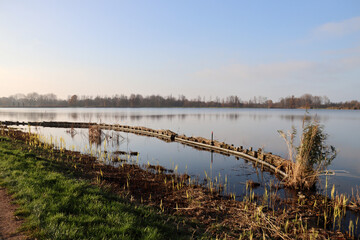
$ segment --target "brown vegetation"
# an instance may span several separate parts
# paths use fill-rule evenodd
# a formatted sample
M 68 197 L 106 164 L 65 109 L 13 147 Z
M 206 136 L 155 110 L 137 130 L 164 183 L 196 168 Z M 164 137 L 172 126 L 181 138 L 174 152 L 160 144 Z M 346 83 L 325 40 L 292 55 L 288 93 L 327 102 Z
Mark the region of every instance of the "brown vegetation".
M 314 187 L 319 175 L 331 162 L 336 156 L 336 149 L 332 146 L 327 146 L 325 143 L 327 136 L 323 131 L 322 127 L 316 119 L 313 121 L 305 124 L 306 115 L 304 118 L 303 129 L 300 141 L 300 145 L 297 147 L 294 146 L 294 139 L 296 135 L 296 129 L 293 128 L 292 132 L 285 133 L 282 131 L 278 131 L 281 136 L 285 141 L 287 145 L 290 159 L 292 164 L 288 165 L 286 170 L 288 177 L 285 181 L 286 185 L 290 187 L 302 189 L 310 189 Z
M 100 126 L 98 125 L 90 125 L 89 128 L 89 141 L 90 143 L 101 144 L 101 136 L 102 132 Z

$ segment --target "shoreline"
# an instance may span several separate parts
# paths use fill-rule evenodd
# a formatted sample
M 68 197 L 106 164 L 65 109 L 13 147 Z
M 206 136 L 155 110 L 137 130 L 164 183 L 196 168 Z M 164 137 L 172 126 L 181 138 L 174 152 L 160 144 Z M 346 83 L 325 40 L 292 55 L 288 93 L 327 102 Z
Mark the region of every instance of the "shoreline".
M 124 197 L 135 204 L 146 205 L 156 208 L 160 214 L 169 214 L 178 216 L 195 222 L 197 232 L 207 233 L 214 237 L 237 239 L 242 236 L 246 239 L 252 237 L 257 238 L 265 236 L 280 239 L 287 239 L 297 236 L 305 236 L 344 237 L 341 233 L 325 230 L 320 227 L 313 226 L 319 217 L 315 214 L 321 214 L 321 197 L 316 195 L 292 200 L 288 205 L 287 211 L 276 210 L 274 206 L 278 203 L 275 195 L 268 195 L 266 203 L 265 196 L 255 196 L 251 193 L 241 201 L 232 200 L 232 196 L 224 197 L 219 196 L 216 192 L 191 182 L 186 175 L 166 174 L 161 166 L 152 166 L 147 169 L 133 164 L 123 163 L 122 167 L 117 168 L 97 162 L 95 158 L 66 150 L 50 150 L 54 148 L 39 142 L 36 136 L 6 128 L 2 130 L 2 135 L 10 135 L 10 139 L 15 142 L 17 147 L 22 147 L 24 152 L 29 151 L 42 159 L 61 158 L 56 163 L 66 168 L 77 178 L 86 178 L 95 185 L 108 189 L 120 196 Z M 305 226 L 305 222 L 308 229 L 299 228 L 300 225 Z M 289 232 L 285 229 L 296 229 Z M 25 143 L 32 142 L 31 146 Z M 263 202 L 263 204 L 256 203 Z
M 62 108 L 67 109 L 102 109 L 100 108 L 107 109 L 140 109 L 144 108 L 163 109 L 268 109 L 281 110 L 279 109 L 290 110 L 360 110 L 360 108 L 355 108 L 337 107 L 315 108 L 309 108 L 303 107 L 295 108 L 291 108 L 269 107 L 175 107 L 154 107 L 116 107 L 93 106 L 89 107 L 81 106 L 20 106 L 22 107 L 14 106 L 0 106 L 0 108 L 7 109 L 13 108 L 14 109 L 30 109 L 37 108 L 42 109 L 47 108 L 54 109 L 58 109 Z

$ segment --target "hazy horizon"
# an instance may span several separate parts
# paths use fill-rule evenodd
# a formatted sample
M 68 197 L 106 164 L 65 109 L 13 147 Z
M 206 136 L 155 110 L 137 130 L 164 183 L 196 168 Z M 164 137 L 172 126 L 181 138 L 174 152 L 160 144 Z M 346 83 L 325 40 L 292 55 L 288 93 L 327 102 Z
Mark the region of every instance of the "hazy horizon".
M 200 96 L 208 99 L 218 97 L 225 98 L 233 94 L 246 100 L 256 96 L 263 96 L 273 100 L 292 95 L 299 96 L 305 93 L 320 96 L 328 96 L 333 102 L 359 100 L 360 76 L 360 1 L 261 1 L 253 2 L 231 1 L 222 2 L 212 1 L 84 1 L 0 0 L 0 96 L 36 92 L 40 94 L 53 93 L 64 100 L 70 95 L 112 96 L 116 94 L 131 94 L 173 96 L 184 95 L 190 99 Z
M 81 95 L 73 94 L 68 94 L 67 97 L 62 97 L 57 95 L 53 93 L 47 93 L 41 94 L 36 92 L 32 92 L 27 94 L 22 93 L 18 93 L 7 96 L 0 96 L 0 98 L 14 98 L 18 100 L 25 99 L 41 99 L 65 101 L 69 101 L 72 97 L 76 96 L 78 100 L 90 99 L 101 98 L 120 98 L 124 97 L 129 99 L 133 96 L 134 97 L 148 98 L 153 96 L 162 98 L 167 99 L 171 97 L 176 100 L 184 99 L 191 101 L 197 101 L 199 100 L 204 102 L 219 101 L 219 102 L 228 100 L 231 97 L 238 97 L 238 100 L 243 103 L 255 100 L 260 103 L 266 102 L 268 99 L 275 102 L 282 99 L 289 98 L 293 97 L 298 98 L 314 97 L 321 98 L 321 101 L 326 101 L 336 103 L 330 99 L 326 96 L 313 96 L 309 93 L 305 93 L 298 96 L 292 95 L 282 96 L 277 99 L 271 99 L 266 96 L 253 96 L 248 99 L 242 99 L 241 96 L 233 95 L 226 96 L 221 98 L 218 96 L 213 96 L 209 98 L 200 95 L 193 98 L 189 98 L 183 94 L 180 94 L 176 96 L 171 94 L 165 95 L 155 94 L 147 95 L 137 94 L 139 93 L 124 94 L 118 93 L 110 95 L 89 95 L 85 94 Z M 356 101 L 358 99 L 351 99 Z M 344 102 L 343 100 L 339 102 Z

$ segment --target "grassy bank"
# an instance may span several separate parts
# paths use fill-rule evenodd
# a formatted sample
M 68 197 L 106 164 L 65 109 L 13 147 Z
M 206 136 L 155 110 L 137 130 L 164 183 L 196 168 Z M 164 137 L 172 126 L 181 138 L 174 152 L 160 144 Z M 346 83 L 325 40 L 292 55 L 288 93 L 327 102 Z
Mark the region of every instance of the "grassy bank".
M 41 157 L 38 153 L 29 151 L 24 144 L 19 141 L 15 142 L 6 137 L 0 137 L 0 184 L 6 187 L 16 200 L 20 207 L 16 213 L 19 216 L 23 216 L 26 220 L 23 227 L 33 237 L 44 239 L 177 239 L 189 239 L 191 235 L 187 232 L 177 228 L 174 220 L 165 215 L 160 215 L 151 208 L 137 205 L 112 193 L 92 184 L 87 180 L 78 178 L 68 166 L 58 161 Z

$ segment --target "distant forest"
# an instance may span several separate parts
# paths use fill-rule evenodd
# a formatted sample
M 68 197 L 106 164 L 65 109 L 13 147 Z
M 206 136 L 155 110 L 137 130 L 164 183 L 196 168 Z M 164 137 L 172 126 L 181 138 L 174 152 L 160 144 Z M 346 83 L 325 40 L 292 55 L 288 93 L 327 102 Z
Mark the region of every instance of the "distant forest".
M 54 94 L 46 94 L 31 93 L 27 94 L 18 94 L 7 97 L 0 98 L 0 107 L 128 107 L 132 108 L 147 107 L 194 107 L 207 108 L 211 107 L 218 108 L 226 107 L 231 108 L 284 108 L 288 109 L 303 108 L 321 108 L 344 109 L 360 109 L 360 102 L 356 100 L 344 102 L 331 102 L 329 98 L 325 96 L 314 96 L 310 94 L 305 94 L 299 97 L 290 96 L 280 99 L 277 103 L 264 97 L 255 97 L 247 101 L 243 101 L 237 96 L 231 96 L 221 99 L 217 97 L 214 99 L 205 100 L 205 98 L 199 97 L 195 99 L 187 99 L 183 94 L 177 97 L 153 95 L 144 97 L 139 94 L 131 94 L 130 96 L 122 95 L 115 95 L 111 97 L 103 96 L 81 96 L 73 95 L 68 97 L 68 99 L 60 99 Z

